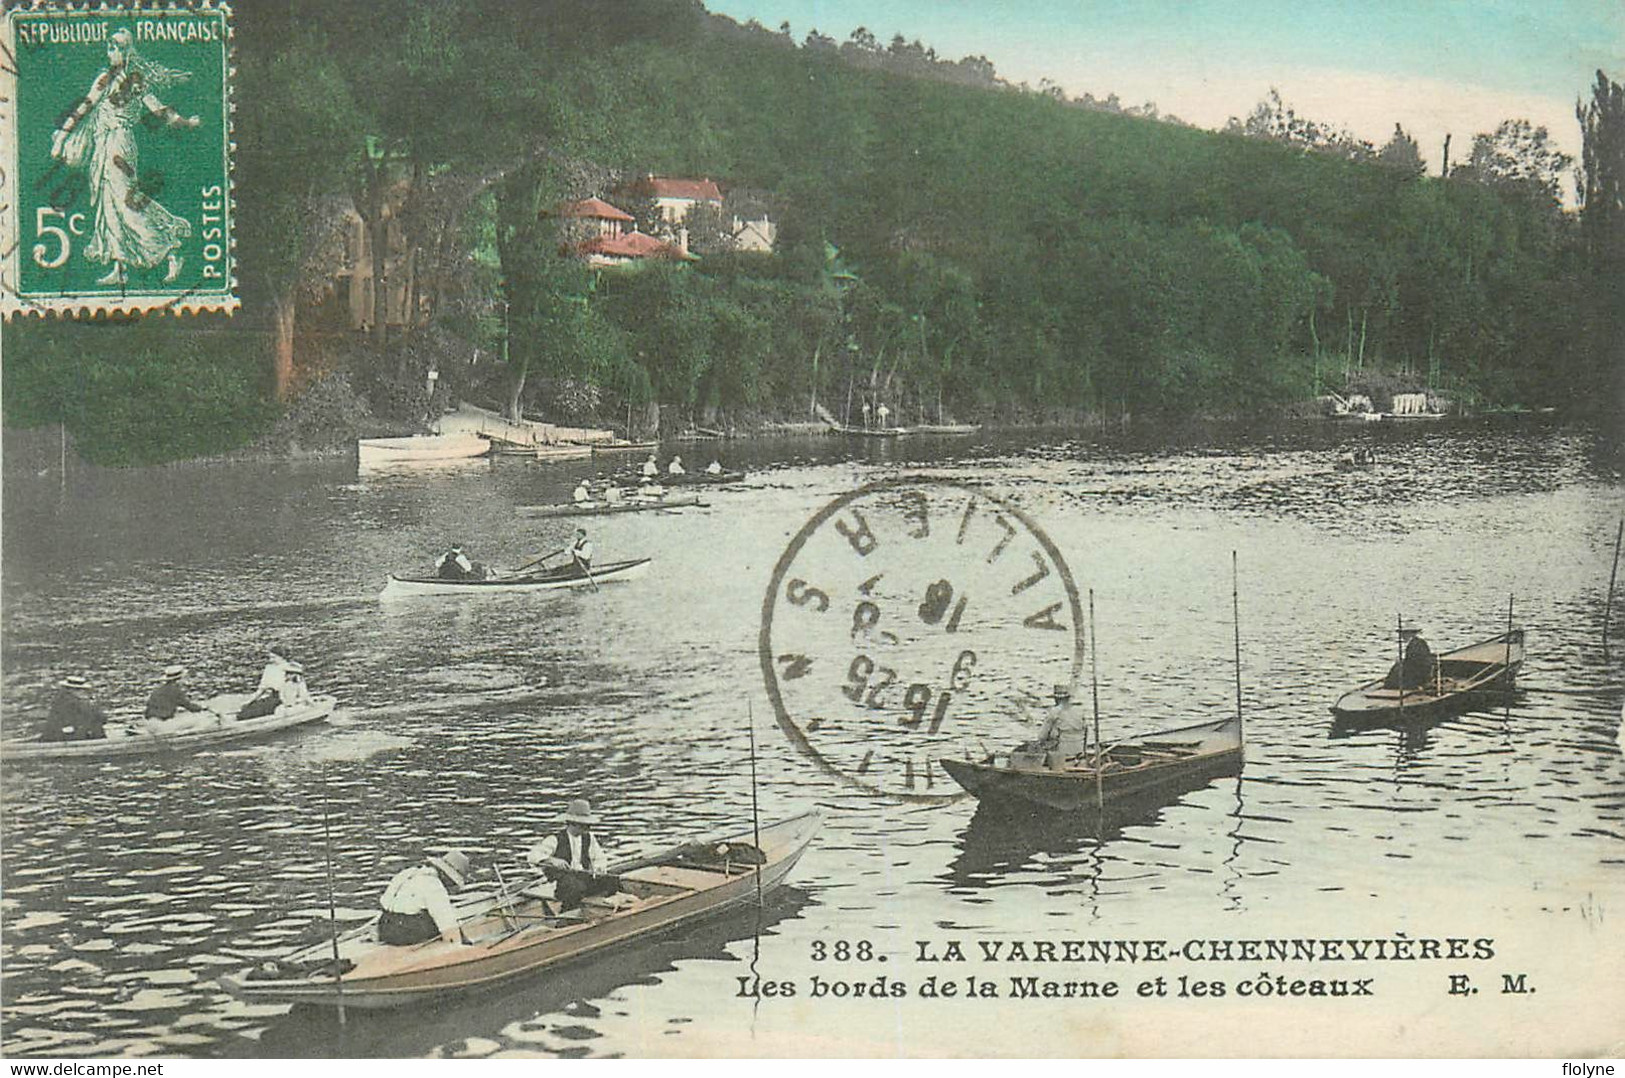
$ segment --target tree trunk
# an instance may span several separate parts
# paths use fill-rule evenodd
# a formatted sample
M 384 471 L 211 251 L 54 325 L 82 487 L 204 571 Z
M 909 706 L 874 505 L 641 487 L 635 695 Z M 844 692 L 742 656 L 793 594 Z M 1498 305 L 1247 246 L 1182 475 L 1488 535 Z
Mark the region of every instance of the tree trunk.
M 296 308 L 296 298 L 291 289 L 288 294 L 275 298 L 274 305 L 273 379 L 275 398 L 280 401 L 287 399 L 291 391 L 294 367 L 294 339 Z
M 520 364 L 513 383 L 509 401 L 508 414 L 509 419 L 515 423 L 522 422 L 522 396 L 528 374 L 528 361 Z

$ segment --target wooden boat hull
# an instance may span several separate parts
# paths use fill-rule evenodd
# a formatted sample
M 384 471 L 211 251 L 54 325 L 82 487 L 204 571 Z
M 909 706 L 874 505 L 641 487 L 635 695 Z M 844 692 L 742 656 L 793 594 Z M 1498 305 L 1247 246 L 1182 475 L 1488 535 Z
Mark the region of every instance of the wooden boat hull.
M 380 596 L 384 599 L 453 594 L 482 595 L 524 593 L 583 588 L 641 578 L 646 572 L 652 559 L 645 558 L 609 563 L 593 568 L 591 579 L 583 576 L 565 576 L 559 571 L 547 576 L 505 577 L 500 576 L 482 580 L 447 580 L 431 577 L 401 577 L 392 574 Z
M 746 478 L 745 473 L 739 472 L 723 472 L 715 475 L 702 471 L 675 474 L 666 474 L 659 477 L 658 481 L 667 486 L 727 484 L 742 481 Z
M 463 919 L 473 944 L 432 941 L 411 947 L 387 947 L 375 942 L 375 921 L 339 939 L 340 958 L 356 963 L 337 983 L 328 971 L 292 976 L 276 974 L 256 976 L 253 970 L 221 978 L 221 987 L 243 1001 L 379 1009 L 402 1007 L 500 984 L 677 929 L 758 900 L 758 871 L 742 864 L 697 869 L 678 863 L 673 855 L 720 842 L 751 844 L 752 832 L 681 847 L 662 856 L 612 867 L 634 902 L 621 912 L 588 912 L 581 920 L 539 915 L 540 899 L 519 900 L 504 913 L 495 899 Z M 821 819 L 814 811 L 762 827 L 759 890 L 764 894 L 783 882 L 813 839 Z M 288 963 L 323 962 L 331 953 L 331 943 L 323 941 L 290 956 Z
M 326 719 L 337 706 L 333 696 L 315 696 L 308 704 L 294 708 L 282 708 L 270 715 L 250 720 L 237 720 L 231 715 L 250 697 L 239 695 L 212 701 L 220 710 L 220 724 L 197 729 L 166 733 L 145 723 L 126 726 L 109 724 L 109 736 L 103 739 L 62 742 L 8 742 L 0 746 L 0 761 L 102 759 L 192 751 L 203 748 L 238 743 Z
M 1244 760 L 1240 722 L 1231 718 L 1138 736 L 1108 747 L 1109 764 L 1102 773 L 1090 766 L 1060 768 L 1001 766 L 991 761 L 980 763 L 945 759 L 940 762 L 949 775 L 972 795 L 985 800 L 1029 803 L 1070 812 L 1143 796 L 1159 791 L 1237 772 Z M 1161 747 L 1178 745 L 1178 751 L 1166 751 Z
M 655 441 L 631 441 L 627 442 L 593 443 L 590 448 L 593 454 L 605 454 L 625 452 L 652 452 L 657 450 L 659 443 Z
M 377 439 L 362 439 L 358 441 L 358 459 L 361 464 L 403 464 L 472 458 L 485 455 L 491 446 L 487 440 L 476 435 L 443 435 Z
M 1512 688 L 1525 657 L 1524 630 L 1516 629 L 1478 643 L 1436 656 L 1440 676 L 1434 685 L 1418 689 L 1396 690 L 1383 688 L 1383 679 L 1376 680 L 1341 696 L 1330 708 L 1338 724 L 1347 727 L 1388 725 L 1397 722 L 1418 722 L 1432 720 L 1489 703 L 1503 701 Z
M 518 510 L 522 516 L 546 518 L 610 515 L 624 513 L 676 509 L 688 507 L 702 507 L 706 505 L 696 494 L 662 499 L 629 499 L 618 502 L 596 502 L 530 506 L 520 506 Z

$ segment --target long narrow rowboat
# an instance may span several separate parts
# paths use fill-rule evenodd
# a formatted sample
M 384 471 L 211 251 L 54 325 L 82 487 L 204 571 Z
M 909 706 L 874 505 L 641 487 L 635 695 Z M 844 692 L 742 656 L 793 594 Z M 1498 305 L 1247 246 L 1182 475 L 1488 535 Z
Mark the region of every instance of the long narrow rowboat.
M 561 517 L 590 516 L 692 507 L 703 507 L 707 505 L 696 495 L 661 498 L 632 497 L 619 501 L 593 501 L 563 504 L 519 506 L 517 512 L 526 517 Z
M 577 573 L 573 564 L 523 575 L 501 575 L 479 580 L 451 580 L 434 577 L 403 577 L 391 574 L 381 595 L 383 599 L 446 594 L 501 594 L 535 592 L 574 588 L 591 588 L 596 585 L 635 579 L 644 575 L 652 559 L 644 558 L 610 563 L 593 567 L 590 579 Z
M 1048 766 L 1044 753 L 1016 751 L 1001 765 L 992 758 L 982 763 L 945 759 L 940 762 L 949 775 L 970 793 L 985 800 L 1025 802 L 1068 811 L 1131 798 L 1236 772 L 1243 760 L 1242 728 L 1238 716 L 1125 738 L 1105 747 L 1103 767 L 1095 767 L 1092 751 L 1054 767 Z
M 1429 720 L 1503 698 L 1514 687 L 1516 675 L 1525 657 L 1524 630 L 1515 629 L 1475 644 L 1436 656 L 1436 675 L 1427 685 L 1402 690 L 1384 688 L 1381 678 L 1342 695 L 1330 708 L 1337 723 L 1346 727 L 1383 725 L 1398 721 Z
M 363 465 L 385 464 L 389 465 L 439 461 L 478 457 L 487 454 L 491 443 L 475 434 L 456 434 L 394 438 L 362 439 L 358 441 L 358 460 Z
M 782 883 L 810 843 L 821 821 L 816 810 L 761 827 L 759 850 L 750 831 L 719 840 L 691 843 L 652 857 L 611 867 L 620 882 L 618 895 L 584 901 L 581 909 L 560 915 L 536 879 L 463 912 L 462 928 L 469 944 L 435 940 L 411 946 L 388 946 L 376 941 L 376 919 L 338 939 L 340 977 L 333 977 L 332 941 L 317 942 L 280 961 L 221 978 L 220 985 L 233 996 L 251 1003 L 309 1004 L 374 1009 L 401 1007 L 498 984 L 687 926 L 730 909 L 756 903 L 757 897 Z
M 198 716 L 182 716 L 162 722 L 136 721 L 109 721 L 104 738 L 80 741 L 50 742 L 7 741 L 0 745 L 0 759 L 6 762 L 32 760 L 98 759 L 191 751 L 205 747 L 245 741 L 327 718 L 337 705 L 333 696 L 315 696 L 305 705 L 279 708 L 275 713 L 255 719 L 237 720 L 233 714 L 249 696 L 237 695 L 209 701 L 218 711 L 207 711 Z

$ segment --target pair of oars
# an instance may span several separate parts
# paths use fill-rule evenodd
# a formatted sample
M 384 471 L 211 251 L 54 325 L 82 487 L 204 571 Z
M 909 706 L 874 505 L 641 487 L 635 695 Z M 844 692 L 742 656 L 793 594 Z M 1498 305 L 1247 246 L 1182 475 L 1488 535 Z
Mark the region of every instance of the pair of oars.
M 541 564 L 560 554 L 567 552 L 570 548 L 566 547 L 554 551 L 533 560 L 513 571 L 510 575 L 517 576 L 522 574 L 528 569 Z M 594 592 L 598 592 L 598 587 L 591 573 L 590 568 L 585 562 L 578 562 Z

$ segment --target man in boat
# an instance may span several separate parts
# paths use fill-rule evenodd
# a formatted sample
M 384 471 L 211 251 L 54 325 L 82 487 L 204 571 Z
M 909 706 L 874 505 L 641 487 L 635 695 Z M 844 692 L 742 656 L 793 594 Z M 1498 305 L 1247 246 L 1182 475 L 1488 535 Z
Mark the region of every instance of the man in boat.
M 651 454 L 641 467 L 641 476 L 645 479 L 650 479 L 657 478 L 659 474 L 659 469 L 656 454 Z
M 564 815 L 564 827 L 529 850 L 527 858 L 532 866 L 542 869 L 555 883 L 555 896 L 561 911 L 576 908 L 585 897 L 615 894 L 619 887 L 618 878 L 604 873 L 607 861 L 592 831 L 599 821 L 586 799 L 570 801 Z
M 144 707 L 144 718 L 150 720 L 171 720 L 182 710 L 193 713 L 201 712 L 206 709 L 191 700 L 180 683 L 187 672 L 185 666 L 171 665 L 164 669 L 164 679 L 150 694 Z
M 686 470 L 682 463 L 682 459 L 680 455 L 674 455 L 667 469 L 669 475 L 678 476 L 686 474 Z
M 409 946 L 437 938 L 467 942 L 449 895 L 465 886 L 470 864 L 468 856 L 460 850 L 451 850 L 443 856 L 429 856 L 424 863 L 405 868 L 393 877 L 380 899 L 382 911 L 378 923 L 378 939 L 384 945 Z
M 63 679 L 52 703 L 46 724 L 41 733 L 41 739 L 47 741 L 64 741 L 93 740 L 105 737 L 106 715 L 87 700 L 83 694 L 90 688 L 87 678 L 77 675 L 72 675 Z
M 294 703 L 300 694 L 308 701 L 308 689 L 304 689 L 302 675 L 303 667 L 287 658 L 279 646 L 267 648 L 267 662 L 254 696 L 238 710 L 237 717 L 240 721 L 272 715 L 283 703 Z
M 574 542 L 569 550 L 570 555 L 578 575 L 582 577 L 590 577 L 591 565 L 594 552 L 593 545 L 587 537 L 587 531 L 583 528 L 577 528 Z
M 453 545 L 436 563 L 436 575 L 441 580 L 461 580 L 478 579 L 480 575 L 475 566 L 464 553 L 461 545 Z
M 578 484 L 575 489 L 572 496 L 575 504 L 580 505 L 591 501 L 591 495 L 586 478 L 582 479 Z
M 1040 747 L 1048 752 L 1050 767 L 1063 767 L 1068 760 L 1085 752 L 1088 746 L 1088 728 L 1086 716 L 1072 701 L 1070 685 L 1056 684 L 1053 690 L 1053 706 L 1039 741 Z
M 1393 665 L 1383 683 L 1383 688 L 1408 690 L 1422 688 L 1433 684 L 1435 679 L 1435 658 L 1429 646 L 1422 637 L 1420 628 L 1406 628 L 1399 631 L 1404 647 L 1402 659 Z
M 713 461 L 709 464 L 705 470 L 708 475 L 715 476 L 720 476 L 723 472 L 723 468 L 718 459 L 713 458 Z

